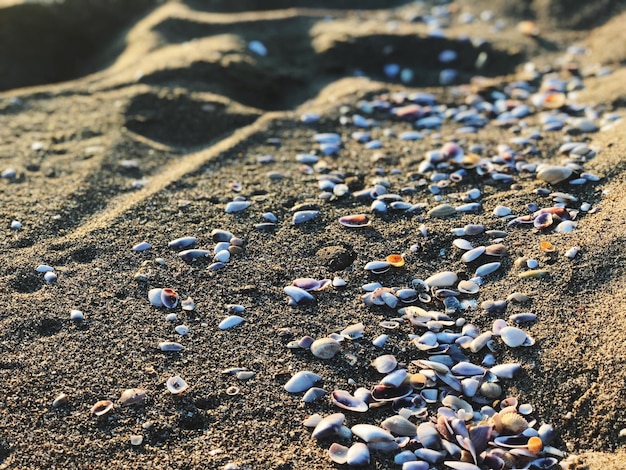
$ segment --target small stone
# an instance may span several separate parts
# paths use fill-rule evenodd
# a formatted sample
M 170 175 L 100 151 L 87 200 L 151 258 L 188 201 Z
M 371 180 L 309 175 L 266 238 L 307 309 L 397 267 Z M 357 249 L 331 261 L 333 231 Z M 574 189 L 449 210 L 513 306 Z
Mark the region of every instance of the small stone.
M 320 263 L 321 264 L 331 271 L 339 271 L 344 269 L 351 265 L 356 258 L 356 254 L 351 248 L 335 245 L 337 246 L 330 246 L 322 248 L 316 252 L 316 256 Z

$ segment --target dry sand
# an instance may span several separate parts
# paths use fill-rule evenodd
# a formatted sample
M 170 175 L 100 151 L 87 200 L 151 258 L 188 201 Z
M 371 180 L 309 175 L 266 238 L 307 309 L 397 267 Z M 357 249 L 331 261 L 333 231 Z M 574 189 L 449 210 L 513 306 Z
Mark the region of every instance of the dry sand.
M 476 222 L 498 230 L 507 224 L 490 213 L 499 204 L 524 214 L 527 202 L 544 203 L 531 191 L 541 185 L 532 175 L 520 178 L 518 189 L 465 181 L 458 191 L 481 184 L 484 212 L 441 220 L 402 215 L 375 217 L 371 229 L 347 231 L 336 222 L 339 216 L 369 210 L 352 197 L 333 202 L 319 201 L 315 175 L 302 175 L 293 155 L 313 150 L 314 132 L 342 132 L 345 146 L 328 164 L 352 177 L 354 187 L 370 184 L 372 166 L 402 171 L 389 177 L 394 190 L 413 184 L 408 178 L 426 151 L 439 145 L 431 138 L 409 143 L 386 137 L 379 161 L 348 137 L 354 128 L 337 124 L 342 104 L 354 112 L 358 100 L 405 87 L 384 81 L 383 64 L 395 61 L 416 69 L 409 89 L 428 88 L 444 103 L 455 103 L 455 91 L 437 86 L 437 51 L 450 47 L 460 50 L 458 84 L 469 83 L 477 53 L 484 50 L 490 59 L 480 73 L 502 83 L 513 79 L 527 60 L 541 67 L 555 66 L 572 43 L 589 47 L 589 54 L 576 57 L 582 71 L 609 65 L 611 75 L 587 78 L 577 101 L 623 113 L 626 15 L 622 2 L 500 2 L 459 1 L 443 41 L 425 37 L 426 25 L 409 19 L 429 10 L 419 5 L 383 2 L 263 2 L 264 11 L 255 12 L 256 2 L 136 2 L 136 10 L 121 16 L 119 2 L 66 2 L 62 5 L 5 4 L 0 11 L 0 38 L 11 43 L 0 55 L 0 170 L 15 168 L 17 177 L 0 181 L 4 249 L 0 256 L 0 277 L 8 297 L 0 305 L 0 372 L 5 385 L 0 398 L 1 468 L 222 468 L 229 463 L 256 469 L 334 468 L 325 453 L 330 442 L 316 442 L 301 424 L 306 415 L 336 411 L 326 400 L 307 405 L 281 388 L 294 372 L 308 369 L 322 375 L 324 389 L 349 388 L 348 379 L 369 388 L 381 378 L 368 363 L 384 351 L 407 363 L 419 356 L 408 340 L 409 326 L 396 330 L 382 352 L 371 345 L 380 321 L 395 316 L 391 310 L 367 308 L 360 299 L 365 264 L 393 252 L 406 253 L 406 267 L 384 276 L 384 285 L 403 285 L 441 270 L 468 272 L 451 244 L 450 228 Z M 517 290 L 531 295 L 531 303 L 509 311 L 533 311 L 539 319 L 526 329 L 537 343 L 523 350 L 498 347 L 497 360 L 523 363 L 523 373 L 505 384 L 505 394 L 533 404 L 538 421 L 552 423 L 560 434 L 554 445 L 570 455 L 571 468 L 624 469 L 626 461 L 620 430 L 626 427 L 626 281 L 624 248 L 626 241 L 626 124 L 581 137 L 600 150 L 584 169 L 603 177 L 600 182 L 579 188 L 559 187 L 600 208 L 582 217 L 572 234 L 536 233 L 524 228 L 510 229 L 505 242 L 512 254 L 482 288 L 477 301 L 502 298 Z M 186 264 L 166 244 L 179 236 L 196 236 L 200 248 L 212 248 L 211 230 L 226 229 L 245 239 L 245 250 L 219 271 L 207 271 L 208 262 Z M 357 322 L 366 324 L 365 339 L 344 344 L 342 353 L 327 361 L 287 348 L 277 329 L 289 327 L 295 337 L 322 336 Z M 148 289 L 167 286 L 195 299 L 195 312 L 176 311 L 190 330 L 183 353 L 160 353 L 157 343 L 177 338 L 163 311 L 148 304 Z M 348 288 L 317 294 L 313 305 L 288 308 L 282 289 L 297 277 L 335 277 L 345 278 Z M 144 387 L 149 394 L 145 406 L 117 407 L 100 419 L 89 411 L 98 400 L 117 400 L 124 388 Z M 522 255 L 538 259 L 551 273 L 543 279 L 519 279 L 512 260 Z M 303 226 L 291 225 L 291 207 L 310 200 L 321 208 L 321 218 Z M 509 130 L 491 128 L 466 137 L 465 144 L 480 143 L 491 149 L 513 136 Z M 238 181 L 253 205 L 241 214 L 224 214 L 225 204 L 235 196 L 228 185 Z M 538 143 L 542 161 L 560 162 L 557 150 L 565 134 L 556 131 Z M 231 330 L 217 330 L 228 304 L 243 304 L 245 323 Z M 355 257 L 345 268 L 332 272 L 319 250 L 326 247 Z M 458 24 L 459 12 L 479 12 L 489 7 L 495 11 L 494 21 Z M 182 397 L 171 396 L 164 383 L 172 375 L 181 375 L 191 387 Z M 513 26 L 521 19 L 535 19 L 541 32 L 537 38 L 524 37 Z M 278 217 L 277 229 L 268 233 L 254 229 L 268 210 Z M 243 383 L 221 370 L 238 365 L 257 373 Z M 34 268 L 41 263 L 55 267 L 59 280 L 48 285 Z M 379 423 L 389 412 L 378 408 L 348 421 Z M 463 315 L 484 329 L 494 320 L 476 308 Z M 391 456 L 375 452 L 373 468 L 396 468 Z M 379 115 L 382 129 L 409 130 L 411 126 Z M 309 110 L 323 114 L 319 124 L 302 124 L 298 117 Z M 250 40 L 262 41 L 269 51 L 265 58 L 247 50 Z M 435 205 L 425 187 L 410 199 Z M 154 248 L 135 254 L 130 247 L 146 239 Z M 552 241 L 556 254 L 541 254 L 540 240 Z M 84 311 L 84 322 L 69 321 L 71 308 Z M 258 165 L 257 156 L 274 154 L 276 164 Z M 484 37 L 478 49 L 458 36 Z M 573 261 L 563 255 L 574 244 L 582 249 Z M 65 392 L 67 404 L 53 409 L 52 401 Z M 442 128 L 442 143 L 454 134 L 454 126 Z M 130 435 L 143 435 L 141 446 L 130 446 Z M 63 35 L 53 27 L 55 18 L 64 18 Z M 266 172 L 279 171 L 285 178 L 272 182 Z M 498 17 L 507 23 L 501 32 L 492 31 Z M 357 68 L 372 78 L 348 78 Z M 20 231 L 8 229 L 12 219 L 24 224 Z M 429 228 L 427 239 L 418 234 L 422 222 Z M 148 278 L 144 283 L 133 278 L 140 269 Z M 230 386 L 239 386 L 239 396 L 225 393 Z M 124 168 L 123 160 L 137 161 L 137 168 Z M 354 366 L 346 360 L 346 353 L 358 358 Z

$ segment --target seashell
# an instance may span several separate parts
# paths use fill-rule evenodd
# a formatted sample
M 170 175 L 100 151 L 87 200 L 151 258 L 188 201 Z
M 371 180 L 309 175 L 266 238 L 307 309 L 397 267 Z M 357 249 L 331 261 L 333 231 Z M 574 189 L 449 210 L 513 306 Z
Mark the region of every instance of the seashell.
M 393 267 L 400 267 L 404 266 L 405 262 L 403 256 L 398 254 L 391 254 L 386 257 L 385 261 L 391 265 Z
M 368 424 L 357 424 L 351 428 L 352 433 L 364 441 L 369 444 L 381 443 L 387 442 L 391 443 L 391 442 L 395 443 L 394 437 L 387 431 L 377 426 L 372 425 Z
M 254 377 L 256 374 L 255 372 L 246 370 L 241 370 L 235 373 L 235 377 L 239 380 L 243 381 L 248 380 Z
M 382 334 L 375 338 L 372 342 L 373 345 L 379 348 L 381 348 L 385 345 L 388 340 L 389 336 L 384 334 Z
M 307 291 L 317 291 L 322 290 L 330 285 L 330 280 L 326 279 L 322 280 L 318 280 L 310 278 L 296 278 L 292 283 L 292 285 Z
M 149 243 L 144 241 L 137 244 L 132 247 L 132 250 L 136 252 L 141 252 L 149 249 L 153 246 Z
M 533 270 L 525 271 L 518 274 L 519 279 L 520 278 L 536 278 L 543 277 L 549 274 L 549 270 L 543 270 L 535 269 Z
M 518 328 L 514 327 L 504 327 L 500 332 L 500 336 L 503 341 L 507 346 L 512 347 L 516 347 L 524 345 L 529 339 L 528 335 L 522 330 Z
M 402 470 L 428 470 L 430 467 L 429 463 L 425 461 L 421 460 L 419 461 L 413 461 L 405 462 L 402 466 Z
M 52 403 L 52 407 L 57 408 L 58 408 L 67 404 L 69 400 L 68 396 L 64 393 L 60 393 L 54 400 Z
M 359 228 L 366 227 L 371 225 L 371 221 L 367 215 L 363 214 L 357 214 L 355 215 L 350 215 L 342 217 L 339 220 L 340 224 L 346 227 L 353 228 Z
M 472 340 L 469 345 L 469 348 L 471 352 L 475 353 L 481 350 L 485 346 L 486 346 L 488 341 L 490 341 L 492 337 L 492 331 L 488 331 L 481 334 Z
M 569 248 L 564 254 L 565 257 L 572 259 L 576 257 L 580 250 L 580 248 L 576 246 L 572 246 L 574 247 Z
M 453 366 L 450 371 L 455 375 L 467 376 L 482 375 L 487 371 L 482 367 L 466 361 L 462 361 Z
M 390 385 L 384 385 L 380 384 L 373 387 L 371 393 L 371 397 L 373 400 L 382 402 L 395 400 L 399 398 L 405 397 L 413 393 L 413 387 L 409 384 L 404 384 L 399 387 L 395 387 Z
M 178 253 L 178 256 L 182 259 L 187 262 L 191 262 L 195 261 L 200 258 L 203 258 L 208 256 L 212 253 L 207 250 L 192 249 L 190 250 L 185 250 Z
M 308 371 L 300 371 L 293 376 L 284 386 L 285 390 L 290 393 L 297 393 L 306 391 L 310 388 L 316 383 L 321 380 L 320 376 L 312 372 Z
M 559 166 L 541 165 L 540 169 L 537 174 L 537 178 L 548 183 L 553 184 L 557 184 L 569 178 L 573 172 L 571 168 L 564 166 Z
M 79 322 L 84 320 L 84 316 L 83 312 L 79 310 L 74 309 L 70 311 L 70 320 L 74 321 Z
M 363 323 L 359 323 L 348 326 L 340 332 L 340 335 L 348 339 L 354 340 L 362 337 L 365 327 Z
M 388 374 L 395 369 L 397 365 L 397 361 L 394 355 L 385 355 L 377 357 L 371 364 L 376 370 L 380 373 Z
M 491 263 L 487 263 L 483 265 L 482 265 L 476 269 L 475 274 L 476 277 L 483 277 L 490 274 L 494 272 L 500 268 L 501 264 L 500 262 L 493 262 Z
M 303 289 L 295 286 L 286 286 L 283 290 L 293 301 L 297 303 L 310 302 L 314 301 L 314 297 L 309 293 Z
M 538 434 L 542 441 L 544 445 L 548 445 L 552 442 L 556 435 L 555 429 L 552 425 L 544 423 L 540 426 L 538 430 Z
M 346 416 L 342 413 L 334 413 L 322 419 L 315 427 L 312 433 L 312 437 L 316 439 L 321 439 L 337 434 L 340 430 L 342 426 Z
M 462 250 L 470 250 L 474 248 L 472 244 L 467 240 L 460 238 L 456 238 L 458 239 L 453 240 L 452 245 Z
M 373 262 L 369 262 L 365 265 L 364 269 L 371 272 L 375 274 L 381 274 L 387 272 L 391 266 L 389 262 L 385 261 L 371 261 Z
M 497 244 L 488 245 L 485 250 L 485 254 L 489 256 L 504 257 L 508 256 L 508 250 L 504 245 L 500 243 L 495 243 Z
M 191 297 L 187 297 L 187 299 L 181 301 L 181 306 L 182 310 L 189 311 L 193 311 L 195 308 L 195 304 L 192 298 Z
M 183 350 L 185 348 L 180 343 L 165 341 L 167 342 L 160 342 L 158 345 L 159 349 L 164 352 L 179 352 Z
M 468 212 L 476 212 L 481 210 L 482 208 L 481 204 L 476 202 L 471 202 L 473 203 L 469 203 L 458 206 L 455 208 L 457 212 L 467 213 Z
M 565 233 L 573 231 L 576 227 L 577 223 L 571 220 L 565 220 L 558 224 L 556 228 L 555 229 L 556 232 L 561 233 Z
M 451 468 L 455 470 L 480 470 L 480 467 L 472 463 L 460 461 L 444 461 L 444 465 Z
M 210 264 L 207 269 L 207 270 L 211 271 L 215 271 L 221 269 L 223 269 L 225 266 L 226 265 L 222 262 L 216 262 L 211 264 Z
M 169 309 L 174 308 L 178 305 L 179 296 L 177 292 L 170 288 L 163 288 L 160 293 L 160 297 L 161 305 Z
M 369 408 L 367 404 L 363 401 L 355 397 L 348 392 L 343 390 L 336 390 L 331 393 L 331 399 L 332 403 L 339 407 L 350 411 L 359 412 L 367 412 Z
M 232 233 L 225 230 L 219 229 L 213 229 L 210 235 L 213 241 L 217 243 L 218 242 L 230 242 L 230 241 L 234 236 Z
M 386 430 L 396 435 L 401 436 L 406 436 L 411 437 L 416 436 L 417 432 L 417 427 L 414 423 L 403 417 L 399 415 L 395 415 L 386 419 L 381 423 L 381 427 Z
M 184 237 L 173 240 L 168 243 L 168 247 L 172 249 L 180 249 L 185 248 L 193 244 L 197 241 L 196 237 L 187 236 L 189 237 Z
M 540 437 L 536 436 L 533 436 L 528 439 L 527 447 L 530 453 L 537 454 L 543 449 L 543 444 Z
M 336 463 L 342 465 L 347 463 L 347 457 L 349 449 L 348 447 L 342 445 L 337 443 L 332 443 L 328 450 L 328 454 L 331 460 Z
M 98 417 L 102 416 L 106 414 L 111 411 L 114 405 L 110 400 L 102 400 L 95 403 L 91 409 L 91 414 L 92 414 Z
M 500 364 L 495 366 L 490 369 L 490 372 L 497 376 L 500 379 L 505 378 L 509 379 L 513 378 L 514 374 L 521 370 L 521 365 L 517 363 L 506 363 Z
M 449 287 L 454 285 L 458 281 L 458 277 L 455 272 L 447 271 L 442 272 L 438 273 L 431 276 L 424 281 L 428 286 L 433 287 Z
M 366 444 L 357 442 L 352 445 L 349 449 L 347 453 L 346 460 L 347 465 L 352 466 L 360 466 L 369 465 L 370 461 L 370 452 L 368 447 Z
M 512 210 L 510 208 L 503 206 L 499 205 L 495 207 L 493 211 L 493 215 L 497 217 L 505 217 L 511 214 Z
M 530 313 L 517 313 L 519 314 L 514 314 L 509 316 L 508 320 L 518 324 L 521 323 L 526 323 L 531 322 L 536 320 L 537 316 L 536 314 Z
M 461 380 L 462 388 L 462 392 L 464 396 L 471 398 L 475 396 L 478 391 L 481 384 L 480 380 L 471 377 L 467 378 Z
M 236 200 L 230 202 L 226 204 L 225 211 L 227 213 L 233 213 L 240 212 L 246 209 L 251 205 L 251 201 L 241 200 Z
M 415 455 L 420 459 L 424 460 L 432 464 L 436 464 L 442 460 L 446 457 L 447 453 L 446 451 L 438 451 L 426 448 L 421 448 L 414 451 Z
M 438 218 L 443 218 L 451 216 L 457 213 L 457 209 L 452 206 L 448 204 L 441 204 L 428 211 L 428 216 Z
M 123 406 L 139 405 L 144 405 L 147 395 L 147 390 L 140 388 L 131 388 L 123 391 L 121 395 L 119 400 Z
M 477 284 L 471 281 L 467 280 L 462 280 L 458 282 L 457 288 L 460 293 L 470 294 L 474 294 L 479 292 L 480 286 Z
M 230 260 L 231 254 L 227 249 L 224 250 L 221 250 L 216 253 L 213 259 L 213 260 L 217 262 L 226 263 Z
M 475 260 L 481 256 L 485 251 L 485 246 L 479 246 L 477 247 L 472 249 L 464 253 L 461 258 L 461 261 L 465 263 L 469 263 Z
M 301 224 L 308 222 L 316 218 L 320 215 L 320 211 L 316 210 L 304 210 L 302 211 L 298 211 L 293 214 L 292 222 L 294 225 Z
M 400 387 L 404 382 L 408 375 L 407 370 L 405 369 L 397 369 L 387 375 L 381 379 L 380 384 L 385 385 L 396 387 Z
M 245 319 L 240 316 L 236 315 L 232 315 L 227 317 L 218 324 L 218 328 L 221 330 L 225 330 L 233 327 L 238 325 L 244 321 L 244 320 Z
M 480 388 L 480 394 L 487 398 L 494 399 L 498 397 L 502 394 L 502 389 L 500 385 L 494 382 L 484 382 Z
M 399 453 L 394 456 L 394 463 L 397 465 L 403 465 L 408 462 L 415 463 L 417 462 L 417 458 L 413 452 L 409 450 L 406 450 Z M 429 470 L 427 466 L 425 470 Z M 425 463 L 427 462 L 422 462 Z
M 396 297 L 405 303 L 410 303 L 414 302 L 418 300 L 419 296 L 418 292 L 414 289 L 408 288 L 400 289 L 395 292 Z
M 341 351 L 341 344 L 337 341 L 331 338 L 328 337 L 315 340 L 310 346 L 311 353 L 315 356 L 322 359 L 330 359 L 335 356 L 337 352 Z
M 500 415 L 500 424 L 504 432 L 512 434 L 518 434 L 520 433 L 529 427 L 528 423 L 524 417 L 517 413 L 513 412 L 508 412 Z
M 441 439 L 438 431 L 434 423 L 430 422 L 422 422 L 417 428 L 416 433 L 419 441 L 423 447 L 434 450 L 438 450 L 441 449 Z
M 492 331 L 495 336 L 501 335 L 500 334 L 501 330 L 502 330 L 507 327 L 507 324 L 505 320 L 501 319 L 497 319 L 493 321 Z
M 316 387 L 311 387 L 303 396 L 301 401 L 302 401 L 306 403 L 310 403 L 318 400 L 326 395 L 326 391 L 324 389 Z
M 518 408 L 519 413 L 525 416 L 531 414 L 533 410 L 533 408 L 531 404 L 520 404 Z
M 44 274 L 44 279 L 47 283 L 51 283 L 56 282 L 57 278 L 57 274 L 56 274 L 53 272 L 49 271 Z

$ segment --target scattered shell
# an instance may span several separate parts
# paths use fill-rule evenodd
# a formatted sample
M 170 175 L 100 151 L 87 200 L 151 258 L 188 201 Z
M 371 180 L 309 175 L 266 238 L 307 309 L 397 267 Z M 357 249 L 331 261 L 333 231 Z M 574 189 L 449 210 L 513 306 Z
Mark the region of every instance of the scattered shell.
M 369 406 L 363 401 L 355 397 L 348 392 L 343 390 L 336 390 L 331 393 L 331 401 L 337 406 L 344 409 L 355 412 L 366 412 L 369 410 Z
M 44 280 L 49 283 L 52 283 L 56 281 L 57 279 L 57 275 L 53 272 L 46 272 L 44 275 Z
M 449 271 L 445 271 L 438 273 L 431 276 L 424 281 L 428 286 L 433 287 L 447 287 L 452 286 L 458 281 L 458 277 L 456 273 Z
M 384 334 L 382 334 L 375 338 L 372 342 L 373 345 L 379 348 L 381 348 L 385 345 L 388 340 L 389 336 Z
M 91 409 L 91 413 L 96 416 L 99 417 L 104 415 L 111 411 L 114 405 L 112 401 L 108 400 L 102 400 L 95 403 Z
M 366 227 L 371 225 L 371 221 L 367 215 L 363 214 L 357 214 L 355 215 L 351 215 L 345 216 L 340 218 L 339 221 L 341 225 L 352 228 L 359 228 Z
M 240 316 L 236 315 L 231 315 L 226 318 L 219 323 L 218 328 L 221 330 L 225 330 L 233 327 L 238 325 L 244 321 L 244 318 Z
M 394 355 L 384 355 L 378 357 L 371 363 L 372 367 L 376 368 L 377 371 L 381 373 L 387 374 L 395 369 L 397 365 L 397 361 Z
M 507 431 L 512 434 L 518 434 L 527 429 L 529 425 L 525 418 L 517 413 L 513 412 L 508 412 L 500 415 L 500 423 L 503 429 L 503 430 Z
M 500 268 L 501 264 L 500 262 L 492 262 L 494 263 L 489 263 L 482 265 L 478 268 L 477 268 L 475 272 L 475 276 L 482 277 L 483 277 L 494 272 Z
M 553 166 L 545 165 L 539 170 L 537 174 L 537 178 L 543 181 L 547 182 L 551 184 L 557 184 L 565 180 L 570 177 L 573 171 L 571 168 L 563 166 Z
M 326 395 L 326 391 L 324 389 L 316 387 L 311 387 L 304 395 L 301 400 L 306 403 L 310 403 L 316 401 L 320 399 Z
M 83 312 L 79 310 L 74 309 L 70 311 L 70 320 L 79 322 L 84 320 L 84 316 Z
M 368 447 L 366 444 L 357 442 L 352 445 L 349 449 L 347 453 L 346 460 L 347 465 L 352 466 L 362 466 L 369 465 L 370 461 L 370 452 Z
M 306 302 L 310 302 L 314 301 L 314 297 L 310 293 L 303 289 L 295 286 L 286 286 L 283 290 L 296 304 Z
M 206 250 L 194 249 L 189 250 L 185 250 L 178 253 L 178 256 L 182 259 L 187 262 L 192 262 L 198 259 L 208 257 L 211 253 L 211 251 Z
M 57 408 L 63 406 L 68 403 L 69 399 L 69 397 L 64 393 L 60 393 L 54 400 L 52 403 L 52 407 Z
M 480 286 L 472 281 L 466 280 L 460 280 L 457 286 L 458 291 L 462 293 L 469 294 L 474 294 L 479 292 Z
M 340 335 L 346 338 L 353 340 L 357 339 L 362 337 L 365 327 L 363 323 L 358 323 L 349 326 L 340 332 Z
M 337 341 L 331 338 L 327 337 L 325 338 L 321 338 L 316 340 L 311 344 L 310 349 L 313 355 L 319 358 L 324 359 L 330 359 L 335 356 L 337 352 L 341 351 L 341 344 Z
M 306 391 L 310 388 L 316 383 L 321 380 L 320 376 L 312 372 L 308 371 L 300 371 L 293 376 L 284 386 L 285 390 L 290 393 L 297 393 Z
M 136 446 L 138 446 L 142 444 L 143 442 L 143 436 L 141 435 L 130 435 L 130 441 L 131 445 Z
M 301 224 L 308 222 L 316 218 L 320 215 L 320 211 L 316 210 L 306 210 L 302 211 L 298 211 L 293 214 L 292 222 L 294 225 Z
M 381 427 L 387 430 L 393 434 L 400 436 L 407 436 L 412 437 L 417 435 L 417 431 L 418 427 L 414 423 L 403 417 L 399 415 L 395 415 L 386 419 L 381 423 Z
M 452 241 L 453 245 L 454 246 L 462 250 L 471 250 L 474 248 L 472 244 L 467 240 L 460 238 L 458 238 Z
M 173 240 L 168 243 L 168 247 L 172 249 L 180 249 L 185 248 L 193 244 L 197 241 L 197 237 L 188 236 L 187 237 L 183 237 Z
M 144 241 L 145 242 L 141 242 L 133 246 L 132 249 L 133 251 L 140 252 L 150 249 L 153 246 L 149 243 Z
M 405 262 L 403 256 L 399 254 L 391 254 L 386 257 L 386 262 L 390 264 L 391 266 L 396 267 L 400 267 L 404 266 Z
M 165 341 L 167 342 L 160 342 L 158 345 L 159 349 L 164 352 L 179 352 L 183 350 L 185 348 L 180 343 Z
M 175 308 L 178 304 L 179 296 L 177 292 L 170 288 L 163 288 L 160 293 L 160 297 L 161 305 L 169 309 Z
M 340 444 L 336 443 L 332 443 L 328 450 L 328 454 L 331 460 L 335 463 L 342 465 L 347 463 L 347 457 L 349 448 Z
M 228 213 L 233 213 L 240 212 L 246 209 L 251 205 L 251 201 L 239 200 L 235 200 L 237 201 L 232 201 L 227 204 L 225 208 L 225 212 Z
M 485 252 L 486 248 L 485 246 L 478 246 L 478 247 L 471 249 L 463 254 L 461 258 L 461 261 L 465 263 L 470 263 L 476 260 L 477 259 Z
M 343 425 L 346 416 L 342 413 L 334 413 L 322 419 L 315 427 L 312 433 L 312 437 L 316 439 L 321 439 L 337 434 L 340 430 Z
M 119 400 L 123 406 L 139 405 L 144 405 L 147 395 L 147 390 L 140 388 L 131 388 L 123 391 L 121 395 Z
M 457 209 L 452 206 L 448 204 L 442 204 L 428 211 L 428 216 L 439 218 L 443 218 L 451 216 L 457 213 Z
M 493 215 L 497 217 L 505 217 L 511 214 L 513 212 L 510 208 L 503 206 L 500 205 L 495 207 L 493 211 Z
M 514 327 L 510 327 L 506 326 L 500 330 L 500 336 L 503 341 L 507 346 L 512 347 L 516 347 L 526 345 L 526 343 L 530 342 L 529 336 L 522 330 L 518 328 Z
M 166 383 L 168 389 L 170 393 L 175 394 L 179 394 L 184 392 L 188 388 L 188 384 L 179 376 L 173 376 L 168 379 Z

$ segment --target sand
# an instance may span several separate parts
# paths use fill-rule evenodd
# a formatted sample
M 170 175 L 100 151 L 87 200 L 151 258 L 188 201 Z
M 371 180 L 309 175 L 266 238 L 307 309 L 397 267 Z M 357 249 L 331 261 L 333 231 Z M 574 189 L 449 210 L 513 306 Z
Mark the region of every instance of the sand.
M 497 85 L 523 76 L 524 62 L 557 68 L 570 44 L 588 47 L 588 54 L 574 57 L 586 77 L 576 101 L 623 114 L 626 13 L 622 2 L 501 2 L 458 1 L 444 40 L 426 37 L 427 25 L 415 20 L 429 9 L 409 2 L 264 2 L 260 12 L 255 2 L 138 2 L 121 16 L 127 2 L 0 3 L 0 39 L 10 41 L 0 59 L 0 170 L 16 169 L 15 177 L 0 180 L 0 209 L 5 248 L 0 255 L 0 274 L 7 296 L 0 306 L 0 370 L 5 386 L 0 398 L 1 468 L 203 468 L 334 469 L 325 452 L 331 441 L 315 441 L 301 422 L 311 414 L 337 411 L 327 399 L 308 405 L 282 387 L 295 372 L 308 369 L 322 376 L 324 389 L 371 387 L 382 377 L 369 364 L 378 354 L 393 354 L 406 364 L 418 357 L 406 324 L 393 332 L 382 351 L 370 343 L 382 331 L 379 322 L 396 316 L 391 309 L 365 307 L 360 286 L 373 280 L 402 287 L 442 269 L 470 273 L 452 244 L 451 228 L 479 222 L 493 229 L 506 229 L 506 221 L 491 215 L 498 204 L 523 215 L 529 202 L 549 204 L 532 192 L 541 185 L 531 174 L 521 177 L 514 188 L 472 180 L 462 182 L 458 191 L 481 185 L 483 211 L 442 219 L 403 214 L 374 217 L 371 228 L 349 231 L 336 222 L 340 216 L 369 210 L 352 196 L 331 202 L 320 201 L 315 175 L 302 174 L 293 157 L 316 149 L 311 137 L 317 132 L 341 132 L 345 147 L 327 165 L 350 176 L 351 190 L 369 185 L 374 167 L 383 168 L 394 190 L 416 184 L 409 179 L 426 152 L 452 137 L 455 126 L 441 128 L 442 138 L 408 142 L 383 136 L 381 129 L 410 130 L 412 125 L 378 113 L 383 150 L 367 150 L 349 137 L 356 128 L 338 124 L 342 105 L 354 113 L 359 101 L 401 90 L 433 92 L 441 103 L 455 104 L 456 90 L 439 86 L 438 50 L 459 49 L 457 85 L 467 84 L 479 73 Z M 530 348 L 497 347 L 497 361 L 522 363 L 522 373 L 504 384 L 504 394 L 534 405 L 533 417 L 558 429 L 554 446 L 565 452 L 571 469 L 626 469 L 626 454 L 620 430 L 626 427 L 625 315 L 626 125 L 621 122 L 608 130 L 579 136 L 599 151 L 584 167 L 602 179 L 574 190 L 566 184 L 552 189 L 571 191 L 599 210 L 581 215 L 573 233 L 534 232 L 525 228 L 507 229 L 509 256 L 476 296 L 479 303 L 520 291 L 532 297 L 525 306 L 511 305 L 508 312 L 532 311 L 538 320 L 524 328 L 537 342 Z M 208 262 L 185 263 L 166 244 L 176 237 L 195 236 L 198 248 L 212 249 L 211 230 L 225 229 L 244 239 L 244 249 L 221 270 L 210 271 Z M 358 322 L 366 324 L 365 339 L 343 343 L 342 352 L 329 361 L 315 358 L 306 350 L 289 350 L 286 343 L 306 335 L 320 337 Z M 191 334 L 179 339 L 164 310 L 151 306 L 146 295 L 153 287 L 171 287 L 195 300 L 195 311 L 174 310 Z M 315 294 L 316 303 L 289 308 L 282 289 L 298 277 L 329 278 L 345 278 L 348 287 Z M 378 278 L 363 271 L 364 264 L 395 252 L 405 254 L 406 266 Z M 513 136 L 510 130 L 491 128 L 463 137 L 465 145 L 480 143 L 492 150 Z M 520 279 L 513 262 L 518 256 L 535 257 L 551 274 L 542 279 Z M 542 161 L 556 164 L 564 133 L 555 131 L 536 144 Z M 415 77 L 408 85 L 386 79 L 382 67 L 391 61 L 414 67 Z M 294 205 L 311 203 L 321 210 L 320 218 L 303 226 L 290 224 Z M 244 323 L 230 330 L 217 329 L 231 303 L 245 306 Z M 147 389 L 147 403 L 123 408 L 117 401 L 123 390 L 136 387 Z M 364 415 L 348 414 L 348 423 L 380 423 L 390 412 L 380 407 Z M 460 24 L 458 14 L 493 8 L 494 20 Z M 189 390 L 177 397 L 167 392 L 166 380 L 177 374 L 189 383 Z M 477 308 L 462 315 L 485 330 L 495 319 Z M 244 212 L 226 215 L 225 205 L 238 195 L 253 202 Z M 89 410 L 99 399 L 117 402 L 111 413 L 97 419 Z M 514 27 L 520 19 L 536 20 L 539 36 L 525 37 Z M 266 211 L 277 215 L 277 228 L 268 232 L 255 229 Z M 395 468 L 392 455 L 375 452 L 371 468 Z M 255 377 L 242 382 L 222 371 L 230 367 L 246 367 Z M 59 280 L 49 285 L 35 269 L 40 264 L 53 266 Z M 181 341 L 185 351 L 165 354 L 157 348 L 160 341 Z M 247 50 L 249 41 L 260 40 L 269 50 L 265 58 Z M 323 118 L 313 125 L 299 121 L 304 112 L 318 112 Z M 424 187 L 409 199 L 435 205 Z M 480 51 L 490 59 L 480 71 L 473 66 Z M 146 240 L 153 248 L 137 254 L 131 246 Z M 539 241 L 551 241 L 557 252 L 541 253 Z M 71 309 L 84 311 L 85 321 L 70 321 Z M 573 261 L 563 255 L 571 245 L 581 247 Z M 261 155 L 274 155 L 275 164 L 258 164 Z M 51 406 L 61 392 L 68 396 L 65 405 Z M 464 36 L 484 38 L 481 44 L 456 39 Z M 130 445 L 131 434 L 144 437 L 140 446 Z M 506 22 L 501 32 L 492 30 L 497 18 Z M 9 228 L 13 219 L 22 223 L 21 231 Z M 231 181 L 241 184 L 241 193 L 232 192 Z M 269 178 L 267 172 L 280 172 L 281 180 Z M 594 73 L 607 65 L 610 75 Z M 226 393 L 235 385 L 240 394 Z M 293 337 L 279 334 L 286 327 Z

